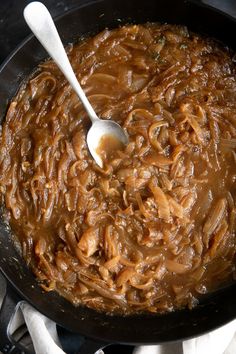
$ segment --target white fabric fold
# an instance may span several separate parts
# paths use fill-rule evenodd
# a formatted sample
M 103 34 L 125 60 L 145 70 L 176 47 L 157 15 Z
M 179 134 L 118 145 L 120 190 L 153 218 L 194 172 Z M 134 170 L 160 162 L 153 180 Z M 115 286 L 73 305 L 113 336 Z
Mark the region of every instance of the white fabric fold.
M 144 346 L 136 347 L 133 354 L 236 354 L 236 319 L 228 324 L 218 329 L 206 334 L 183 342 L 166 344 L 154 346 Z
M 20 306 L 22 312 L 29 332 L 33 343 L 36 354 L 65 354 L 65 352 L 61 349 L 55 323 L 37 311 L 31 306 L 27 302 L 22 302 Z
M 54 322 L 40 313 L 36 310 L 30 305 L 24 301 L 20 303 L 20 307 L 27 327 L 33 343 L 36 354 L 66 354 L 61 348 L 60 341 L 58 336 L 55 322 Z M 102 350 L 99 350 L 95 353 L 90 354 L 104 354 Z
M 183 354 L 204 354 L 202 353 L 211 354 L 211 353 L 218 354 L 236 354 L 236 346 L 230 349 L 230 345 L 234 337 L 236 337 L 236 319 L 228 324 L 216 330 L 199 337 L 183 342 Z
M 139 346 L 135 348 L 133 354 L 212 354 L 210 353 L 219 354 L 236 354 L 236 319 L 228 324 L 216 330 L 201 336 L 183 342 L 169 343 L 161 345 L 145 346 Z M 36 354 L 65 354 L 65 352 L 61 349 L 60 342 L 58 337 L 55 323 L 37 311 L 26 302 L 22 302 L 20 307 L 33 342 Z
M 236 319 L 228 324 L 216 330 L 202 336 L 182 342 L 173 343 L 169 343 L 161 345 L 147 346 L 140 346 L 135 348 L 133 354 L 213 354 L 236 354 Z M 36 354 L 66 354 L 61 348 L 56 329 L 56 324 L 52 321 L 37 311 L 26 302 L 22 302 L 20 306 L 24 319 L 33 342 Z M 5 281 L 0 274 L 0 289 L 3 289 Z M 2 291 L 2 296 L 0 296 L 0 301 L 4 293 Z M 13 326 L 17 329 L 17 323 Z

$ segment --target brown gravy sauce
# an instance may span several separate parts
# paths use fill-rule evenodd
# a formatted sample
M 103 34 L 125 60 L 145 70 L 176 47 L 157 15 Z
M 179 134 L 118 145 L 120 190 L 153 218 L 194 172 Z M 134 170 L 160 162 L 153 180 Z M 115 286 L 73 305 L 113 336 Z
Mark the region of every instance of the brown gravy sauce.
M 105 30 L 96 36 L 71 47 L 68 53 L 76 74 L 97 114 L 104 119 L 113 117 L 129 134 L 129 144 L 122 150 L 110 136 L 104 137 L 98 151 L 110 162 L 100 169 L 90 156 L 86 144 L 88 120 L 82 105 L 60 71 L 52 61 L 41 63 L 36 74 L 22 87 L 11 103 L 1 130 L 0 143 L 0 191 L 12 232 L 20 241 L 23 257 L 46 291 L 56 290 L 76 305 L 80 304 L 110 313 L 129 314 L 143 312 L 159 313 L 196 305 L 200 296 L 232 280 L 235 273 L 235 231 L 236 209 L 235 205 L 236 155 L 236 74 L 231 52 L 213 41 L 191 33 L 184 27 L 170 25 L 148 24 L 144 25 L 129 25 L 113 30 Z
M 123 143 L 113 135 L 109 134 L 104 134 L 100 140 L 98 147 L 96 150 L 97 154 L 101 157 L 103 161 L 108 163 L 117 152 L 117 151 L 121 151 L 124 150 L 125 147 Z

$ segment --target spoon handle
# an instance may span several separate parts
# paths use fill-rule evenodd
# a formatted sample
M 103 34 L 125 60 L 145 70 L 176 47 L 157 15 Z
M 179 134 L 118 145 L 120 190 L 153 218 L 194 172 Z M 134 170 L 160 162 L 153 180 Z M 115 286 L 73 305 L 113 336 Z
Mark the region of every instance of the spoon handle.
M 52 18 L 49 12 L 45 6 L 40 2 L 32 2 L 24 8 L 24 17 L 26 22 L 32 31 L 43 46 L 49 54 L 54 60 L 77 94 L 82 102 L 92 122 L 99 120 L 96 114 L 87 98 L 82 89 L 75 75 L 68 58 L 58 33 Z

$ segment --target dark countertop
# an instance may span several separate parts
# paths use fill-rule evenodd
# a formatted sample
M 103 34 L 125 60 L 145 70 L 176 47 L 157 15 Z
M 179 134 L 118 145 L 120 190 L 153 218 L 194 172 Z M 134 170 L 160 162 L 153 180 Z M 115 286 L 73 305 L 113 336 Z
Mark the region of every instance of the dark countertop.
M 26 5 L 32 1 L 29 0 L 4 0 L 0 2 L 0 64 L 14 49 L 30 32 L 23 18 L 23 10 Z M 43 0 L 42 2 L 46 5 L 53 16 L 54 17 L 58 16 L 64 12 L 70 10 L 78 4 L 84 0 Z

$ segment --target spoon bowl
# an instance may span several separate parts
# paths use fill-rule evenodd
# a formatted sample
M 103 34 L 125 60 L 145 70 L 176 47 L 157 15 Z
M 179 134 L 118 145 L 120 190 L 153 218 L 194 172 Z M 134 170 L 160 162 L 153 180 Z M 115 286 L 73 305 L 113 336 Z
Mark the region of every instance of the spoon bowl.
M 92 125 L 87 134 L 87 146 L 92 156 L 98 165 L 102 168 L 103 166 L 103 160 L 98 149 L 102 136 L 111 136 L 123 145 L 128 144 L 128 136 L 118 123 L 111 120 L 101 120 L 96 114 L 86 96 L 78 81 L 72 68 L 62 43 L 52 18 L 46 7 L 40 2 L 32 2 L 26 6 L 24 10 L 24 17 L 26 22 L 34 34 L 58 66 L 78 96 L 82 103 L 92 123 Z
M 100 167 L 103 167 L 103 160 L 100 153 L 99 152 L 99 147 L 101 140 L 102 142 L 102 137 L 108 137 L 112 136 L 112 138 L 118 140 L 124 147 L 128 142 L 128 137 L 118 123 L 108 120 L 104 120 L 98 119 L 98 120 L 94 122 L 88 132 L 87 137 L 87 144 L 89 148 L 90 152 L 92 156 L 96 162 Z

